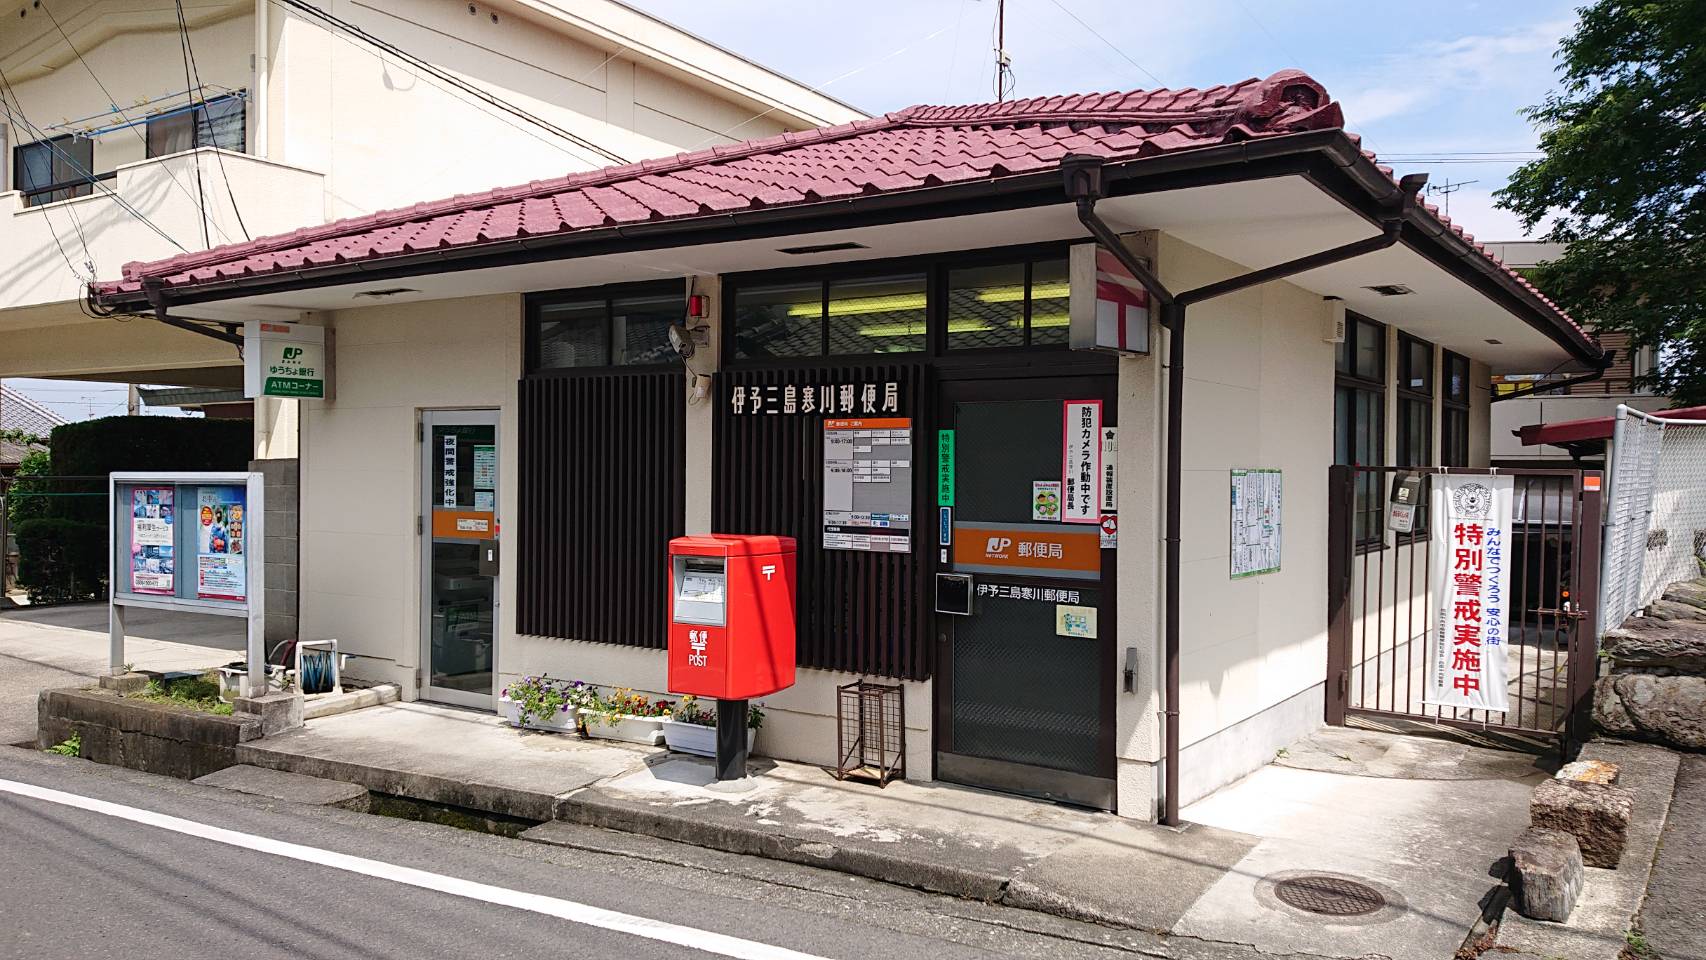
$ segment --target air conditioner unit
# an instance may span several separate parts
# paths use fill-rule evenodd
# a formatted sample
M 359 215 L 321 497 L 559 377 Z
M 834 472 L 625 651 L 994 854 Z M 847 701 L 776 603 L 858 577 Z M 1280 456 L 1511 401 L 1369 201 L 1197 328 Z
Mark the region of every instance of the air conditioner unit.
M 1337 344 L 1346 341 L 1346 308 L 1344 302 L 1333 298 L 1326 301 L 1327 310 L 1322 329 L 1322 338 L 1324 342 Z

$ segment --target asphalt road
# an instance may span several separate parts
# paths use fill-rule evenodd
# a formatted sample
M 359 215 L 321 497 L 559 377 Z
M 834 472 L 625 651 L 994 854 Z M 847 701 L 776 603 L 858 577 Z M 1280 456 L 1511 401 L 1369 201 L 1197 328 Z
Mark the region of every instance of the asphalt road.
M 18 748 L 0 750 L 0 958 L 373 958 L 618 956 L 624 958 L 731 956 L 759 960 L 826 958 L 1116 957 L 1255 958 L 1247 948 L 1120 931 L 1012 909 L 930 895 L 806 867 L 722 854 L 645 838 L 599 832 L 598 851 L 552 847 L 434 825 L 273 801 Z M 19 795 L 33 787 L 61 792 L 50 799 Z M 121 805 L 103 810 L 82 809 L 93 801 Z

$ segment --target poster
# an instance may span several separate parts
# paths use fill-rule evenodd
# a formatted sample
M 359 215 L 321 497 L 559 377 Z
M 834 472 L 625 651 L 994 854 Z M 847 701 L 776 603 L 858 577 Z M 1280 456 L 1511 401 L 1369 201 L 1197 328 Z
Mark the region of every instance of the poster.
M 239 486 L 213 486 L 198 488 L 196 509 L 197 597 L 201 599 L 244 601 L 247 596 L 245 540 L 246 532 L 246 490 Z
M 476 490 L 493 490 L 496 485 L 497 467 L 496 446 L 489 444 L 475 444 L 473 448 L 473 485 Z
M 913 497 L 912 426 L 911 418 L 868 418 L 824 420 L 823 474 L 824 486 L 822 517 L 824 549 L 903 553 L 911 550 L 910 532 Z
M 1511 476 L 1450 474 L 1432 477 L 1430 501 L 1430 594 L 1432 606 L 1425 704 L 1503 712 L 1509 709 L 1507 640 L 1510 569 L 1508 550 L 1515 479 Z
M 1231 511 L 1230 576 L 1239 578 L 1277 572 L 1281 567 L 1283 486 L 1281 471 L 1276 469 L 1232 469 L 1231 474 Z
M 1067 401 L 1064 405 L 1063 428 L 1062 506 L 1060 519 L 1064 522 L 1094 524 L 1100 522 L 1101 446 L 1102 401 L 1098 400 Z
M 145 594 L 170 595 L 175 593 L 174 516 L 174 487 L 138 487 L 131 489 L 130 592 Z
M 1053 480 L 1048 481 L 1038 480 L 1032 482 L 1031 519 L 1035 521 L 1056 521 L 1060 519 L 1062 482 Z
M 441 478 L 441 506 L 453 508 L 458 505 L 458 439 L 454 433 L 447 433 L 442 437 Z

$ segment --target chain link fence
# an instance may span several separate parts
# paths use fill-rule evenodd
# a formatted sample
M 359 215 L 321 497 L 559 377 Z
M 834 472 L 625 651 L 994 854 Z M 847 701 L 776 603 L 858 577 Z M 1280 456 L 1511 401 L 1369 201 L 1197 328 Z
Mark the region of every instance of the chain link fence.
M 1658 417 L 1620 405 L 1614 431 L 1605 535 L 1599 632 L 1618 625 L 1627 617 L 1659 597 L 1670 583 L 1700 576 L 1706 571 L 1706 420 L 1684 420 Z

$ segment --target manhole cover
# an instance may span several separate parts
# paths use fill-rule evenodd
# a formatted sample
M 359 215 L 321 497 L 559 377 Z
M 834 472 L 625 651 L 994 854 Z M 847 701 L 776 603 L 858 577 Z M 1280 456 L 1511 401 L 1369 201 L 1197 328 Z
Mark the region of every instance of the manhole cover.
M 1382 894 L 1370 886 L 1340 877 L 1321 875 L 1303 875 L 1280 880 L 1275 884 L 1274 893 L 1279 900 L 1297 909 L 1312 913 L 1333 916 L 1359 916 L 1375 912 L 1387 904 Z

